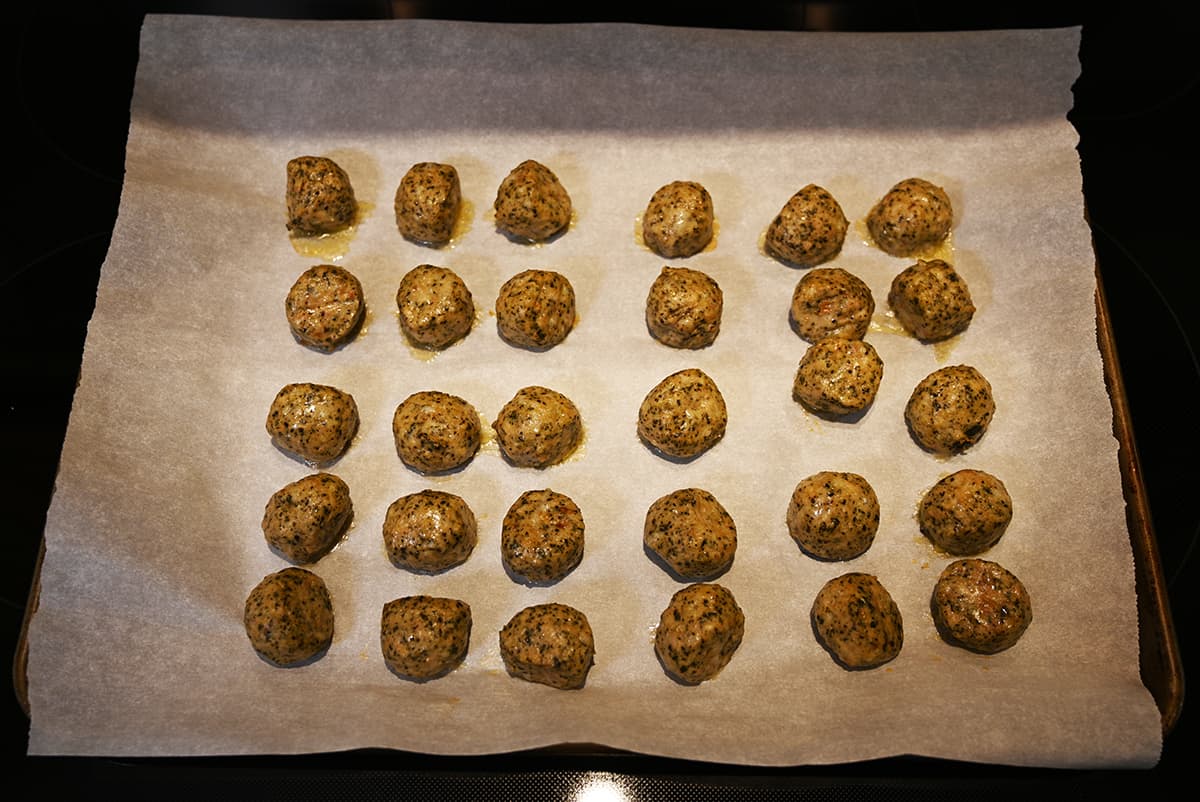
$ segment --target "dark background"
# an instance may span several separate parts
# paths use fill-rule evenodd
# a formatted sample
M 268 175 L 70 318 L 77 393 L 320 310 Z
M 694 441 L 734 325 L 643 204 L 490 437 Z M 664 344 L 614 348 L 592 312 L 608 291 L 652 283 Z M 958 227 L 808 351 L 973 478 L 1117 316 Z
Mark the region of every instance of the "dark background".
M 18 252 L 0 267 L 0 284 L 13 342 L 4 351 L 3 442 L 10 457 L 2 507 L 12 513 L 3 537 L 7 557 L 0 564 L 0 609 L 6 653 L 15 657 L 95 293 L 119 202 L 140 23 L 144 13 L 195 13 L 302 18 L 430 18 L 533 22 L 617 21 L 742 29 L 900 31 L 1082 26 L 1081 70 L 1070 119 L 1078 131 L 1084 189 L 1103 285 L 1107 296 L 1162 566 L 1183 661 L 1195 654 L 1195 545 L 1200 529 L 1197 501 L 1200 369 L 1196 354 L 1197 229 L 1196 164 L 1197 15 L 1190 4 L 1008 3 L 778 3 L 606 5 L 476 4 L 449 2 L 207 2 L 30 3 L 5 24 L 5 57 L 10 89 L 6 127 L 15 137 L 4 172 L 19 190 L 9 198 L 7 242 Z M 1145 771 L 1030 770 L 905 758 L 842 766 L 775 770 L 691 764 L 632 756 L 563 753 L 456 759 L 371 751 L 302 757 L 172 760 L 27 758 L 28 721 L 14 692 L 1 703 L 5 759 L 28 784 L 27 798 L 58 798 L 83 791 L 120 793 L 124 798 L 294 797 L 463 799 L 572 798 L 595 772 L 609 772 L 628 799 L 803 799 L 984 797 L 1047 792 L 1090 798 L 1125 798 L 1136 792 L 1165 794 L 1193 775 L 1195 717 L 1187 709 L 1166 740 L 1160 765 Z

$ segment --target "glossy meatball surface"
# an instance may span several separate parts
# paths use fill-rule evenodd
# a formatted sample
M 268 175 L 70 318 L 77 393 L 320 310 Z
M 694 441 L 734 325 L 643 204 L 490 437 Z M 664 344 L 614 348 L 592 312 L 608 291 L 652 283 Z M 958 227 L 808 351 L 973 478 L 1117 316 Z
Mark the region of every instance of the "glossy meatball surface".
M 357 405 L 352 395 L 333 386 L 313 383 L 294 383 L 283 386 L 273 400 L 266 420 L 266 430 L 277 447 L 313 465 L 327 464 L 344 455 L 358 429 L 359 417 Z
M 468 650 L 472 625 L 472 612 L 469 604 L 457 599 L 424 595 L 416 595 L 398 598 L 385 603 L 382 609 L 380 625 L 380 647 L 385 662 L 389 669 L 402 678 L 422 681 L 439 678 L 451 672 L 463 662 Z
M 420 472 L 430 474 L 442 473 L 460 468 L 471 460 L 479 450 L 482 438 L 482 426 L 478 412 L 469 402 L 457 396 L 440 391 L 419 391 L 409 396 L 397 406 L 393 416 L 392 429 L 398 456 L 406 465 Z
M 268 545 L 295 564 L 308 564 L 318 561 L 339 541 L 349 525 L 353 515 L 353 507 L 349 488 L 345 481 L 334 474 L 320 472 L 299 479 L 284 486 L 273 494 L 266 505 L 261 526 Z
M 849 560 L 864 554 L 872 544 L 878 531 L 881 513 L 878 497 L 870 483 L 861 475 L 848 472 L 822 471 L 802 479 L 794 489 L 787 508 L 786 521 L 789 534 L 805 553 L 822 560 Z
M 526 160 L 513 169 L 502 181 L 498 188 L 493 207 L 497 229 L 511 238 L 528 242 L 542 242 L 566 230 L 570 223 L 572 214 L 572 201 L 567 191 L 555 173 L 547 166 L 534 160 Z
M 298 342 L 320 351 L 329 352 L 349 341 L 359 329 L 365 315 L 365 303 L 363 289 L 359 279 L 348 270 L 340 266 L 323 264 L 311 267 L 303 272 L 292 285 L 285 300 L 285 313 L 291 332 Z
M 916 338 L 931 342 L 944 340 L 967 329 L 976 310 L 966 283 L 953 267 L 944 260 L 921 260 L 903 271 L 894 278 L 889 291 L 888 302 L 900 324 Z
M 941 244 L 949 234 L 953 221 L 953 209 L 949 196 L 943 188 L 924 179 L 913 177 L 901 181 L 892 187 L 872 208 L 867 217 L 868 230 L 876 245 L 886 253 L 895 256 L 915 256 Z
M 850 339 L 863 339 L 868 331 L 875 308 L 874 298 L 868 285 L 859 277 L 840 268 L 817 267 L 806 273 L 798 282 L 793 293 L 789 314 L 792 326 L 801 338 L 811 343 L 830 337 Z
M 546 468 L 563 461 L 575 451 L 582 441 L 583 425 L 579 410 L 569 398 L 560 392 L 542 386 L 529 386 L 521 389 L 503 407 L 492 425 L 502 453 L 511 464 L 519 467 Z
M 517 578 L 529 583 L 547 583 L 560 580 L 580 563 L 584 552 L 585 522 L 579 506 L 568 496 L 550 489 L 525 491 L 510 507 L 502 520 L 501 541 L 501 556 L 506 569 Z
M 842 250 L 849 223 L 839 203 L 829 191 L 815 184 L 809 184 L 798 191 L 790 198 L 768 227 L 765 239 L 765 248 L 770 255 L 799 267 L 812 267 L 829 261 Z
M 556 271 L 537 269 L 530 269 L 518 273 L 504 282 L 496 300 L 496 314 L 498 331 L 503 339 L 516 346 L 537 350 L 548 349 L 562 342 L 575 326 L 577 313 L 574 287 L 566 276 Z
M 665 258 L 686 258 L 700 252 L 712 241 L 715 221 L 712 197 L 703 185 L 694 181 L 674 181 L 661 187 L 654 192 L 643 215 L 642 224 L 643 241 L 654 253 Z
M 710 276 L 700 271 L 687 268 L 664 266 L 650 288 L 646 303 L 646 321 L 649 332 L 657 341 L 674 348 L 697 350 L 711 345 L 719 335 L 724 306 L 724 295 L 718 283 Z
M 668 675 L 685 684 L 694 685 L 715 679 L 729 664 L 742 642 L 745 631 L 745 614 L 731 591 L 722 585 L 714 583 L 697 583 L 677 591 L 661 614 L 655 631 L 654 650 L 661 664 Z
M 396 295 L 396 300 L 402 332 L 414 346 L 431 349 L 443 349 L 462 339 L 470 332 L 475 320 L 476 310 L 472 294 L 463 279 L 451 269 L 426 264 L 412 268 L 402 279 Z
M 913 438 L 924 449 L 935 454 L 946 456 L 962 453 L 977 443 L 985 434 L 996 410 L 991 384 L 976 368 L 966 365 L 956 365 L 939 369 L 930 374 L 915 387 L 905 408 L 905 419 Z
M 405 238 L 417 243 L 438 246 L 448 243 L 452 236 L 462 203 L 460 178 L 454 165 L 431 162 L 420 162 L 409 168 L 396 189 L 393 206 L 397 228 Z
M 383 538 L 386 551 L 394 566 L 417 572 L 432 573 L 441 572 L 461 564 L 468 559 L 477 544 L 478 534 L 477 522 L 473 511 L 460 496 L 442 491 L 424 490 L 398 498 L 387 509 L 383 526 Z
M 709 579 L 728 569 L 734 559 L 737 547 L 737 529 L 733 518 L 711 492 L 698 488 L 684 488 L 661 497 L 652 503 L 646 513 L 643 531 L 643 544 L 661 559 L 678 577 L 688 580 Z
M 282 667 L 294 666 L 315 658 L 330 647 L 334 633 L 334 615 L 331 597 L 325 582 L 316 574 L 304 568 L 290 567 L 264 577 L 252 590 L 244 604 L 244 627 L 254 650 L 267 661 Z
M 330 158 L 317 156 L 300 156 L 289 161 L 286 168 L 286 181 L 285 200 L 287 212 L 287 230 L 298 236 L 319 236 L 344 230 L 354 223 L 357 212 L 357 203 L 349 177 L 345 170 Z
M 562 690 L 582 688 L 594 662 L 595 642 L 590 624 L 584 612 L 568 605 L 554 602 L 530 606 L 517 613 L 504 625 L 499 634 L 501 656 L 507 671 L 512 677 Z
M 872 669 L 885 664 L 899 655 L 903 644 L 903 623 L 900 611 L 890 594 L 876 576 L 859 572 L 851 572 L 829 580 L 816 595 L 811 610 L 813 626 L 819 640 L 839 665 L 850 670 Z
M 639 409 L 637 431 L 643 441 L 664 455 L 678 459 L 690 459 L 708 450 L 724 437 L 728 421 L 728 413 L 724 397 L 713 379 L 699 369 L 691 368 L 676 372 L 666 377 L 647 393 Z
M 960 556 L 978 555 L 998 542 L 1008 527 L 1013 515 L 1013 501 L 1002 481 L 987 472 L 971 469 L 963 469 L 941 479 L 923 495 L 918 510 L 919 529 L 936 547 L 949 554 Z
M 882 380 L 884 367 L 881 359 L 873 346 L 868 341 L 830 337 L 811 344 L 800 361 L 793 383 L 793 398 L 811 411 L 830 416 L 843 416 L 863 411 L 873 403 Z
M 1006 568 L 995 562 L 974 558 L 965 558 L 949 564 L 939 576 L 932 595 L 931 608 L 938 631 L 947 642 L 982 654 L 993 654 L 1015 646 L 1033 620 L 1033 609 L 1029 594 L 1022 582 Z

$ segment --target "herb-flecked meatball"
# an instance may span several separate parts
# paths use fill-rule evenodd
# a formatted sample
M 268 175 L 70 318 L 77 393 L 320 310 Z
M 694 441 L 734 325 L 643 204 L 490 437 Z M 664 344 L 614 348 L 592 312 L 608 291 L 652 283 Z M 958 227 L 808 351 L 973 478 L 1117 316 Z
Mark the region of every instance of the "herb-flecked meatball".
M 468 559 L 477 544 L 477 521 L 469 505 L 460 496 L 442 491 L 426 489 L 397 499 L 387 508 L 383 528 L 383 541 L 390 560 L 396 567 L 422 573 L 437 573 L 459 565 Z
M 883 374 L 883 362 L 872 345 L 864 340 L 844 339 L 831 336 L 810 345 L 800 362 L 793 383 L 793 398 L 814 412 L 835 416 L 843 416 L 862 411 L 874 402 Z
M 996 407 L 990 383 L 976 368 L 964 364 L 939 369 L 930 374 L 915 387 L 905 408 L 905 418 L 909 429 L 916 442 L 927 451 L 945 456 L 961 453 L 977 443 L 984 435 L 994 415 Z
M 288 230 L 299 236 L 316 236 L 333 233 L 346 229 L 356 220 L 357 204 L 348 174 L 336 163 L 327 157 L 301 156 L 288 161 L 286 172 L 287 182 L 285 196 Z
M 518 273 L 507 280 L 500 289 L 496 303 L 497 328 L 502 338 L 513 345 L 533 349 L 548 349 L 562 342 L 572 330 L 576 321 L 576 299 L 573 286 L 566 276 L 556 271 L 537 269 L 530 269 Z
M 582 512 L 576 503 L 568 496 L 550 489 L 526 491 L 510 506 L 502 522 L 501 543 L 501 554 L 504 565 L 515 577 L 530 583 L 547 583 L 561 579 L 579 564 L 583 556 L 585 528 Z
M 411 343 L 419 347 L 431 349 L 445 348 L 466 336 L 474 323 L 476 311 L 472 294 L 463 279 L 451 269 L 424 264 L 411 269 L 401 280 L 396 299 L 402 331 Z
M 595 648 L 593 632 L 586 616 L 582 611 L 561 603 L 547 603 L 530 606 L 515 614 L 499 632 L 499 641 L 502 659 L 508 673 L 513 677 L 563 690 L 582 688 L 594 662 Z
M 725 435 L 728 419 L 727 408 L 722 394 L 713 379 L 699 369 L 691 368 L 671 374 L 658 383 L 645 397 L 639 409 L 637 430 L 640 437 L 648 444 L 666 456 L 678 459 L 691 459 L 713 447 Z
M 398 455 L 404 463 L 415 470 L 428 474 L 442 473 L 456 469 L 468 463 L 479 451 L 482 435 L 482 425 L 477 411 L 470 403 L 457 396 L 439 391 L 419 391 L 409 396 L 397 406 L 393 416 L 393 435 Z
M 936 626 L 943 639 L 952 644 L 980 653 L 993 654 L 1012 647 L 1022 636 L 1033 619 L 1033 611 L 1030 596 L 1021 581 L 1004 567 L 994 562 L 975 558 L 966 558 L 951 563 L 941 573 L 932 594 L 931 607 Z
M 283 667 L 295 666 L 319 655 L 331 645 L 334 633 L 334 616 L 331 597 L 324 581 L 316 574 L 304 568 L 290 567 L 264 577 L 249 594 L 244 605 L 244 627 L 252 646 L 258 654 L 275 665 Z
M 348 485 L 338 476 L 323 471 L 302 478 L 288 484 L 274 493 L 266 505 L 261 525 L 267 543 L 293 563 L 306 564 L 316 562 L 336 544 L 349 526 L 354 511 Z
M 875 205 L 868 214 L 867 225 L 871 237 L 881 250 L 893 256 L 913 256 L 935 247 L 944 241 L 950 232 L 953 220 L 953 211 L 950 199 L 944 189 L 926 180 L 914 177 L 901 181 L 891 188 Z
M 462 663 L 468 650 L 472 624 L 472 613 L 469 604 L 457 599 L 419 595 L 394 599 L 384 604 L 381 615 L 380 640 L 381 652 L 388 668 L 401 677 L 419 681 L 431 680 L 448 674 Z
M 435 246 L 444 245 L 450 241 L 461 206 L 461 188 L 457 169 L 453 165 L 430 162 L 422 162 L 413 165 L 405 174 L 397 188 L 394 199 L 394 211 L 397 228 L 405 238 L 417 243 Z
M 714 231 L 714 210 L 711 195 L 702 184 L 692 181 L 674 181 L 661 187 L 653 194 L 643 215 L 642 226 L 643 241 L 653 252 L 665 258 L 686 258 L 700 252 L 711 242 Z
M 990 548 L 1000 540 L 1012 518 L 1013 502 L 1004 484 L 995 476 L 979 470 L 963 469 L 943 478 L 925 493 L 918 508 L 918 519 L 920 530 L 935 546 L 949 554 L 960 556 L 977 555 Z
M 654 650 L 666 672 L 683 683 L 695 685 L 715 678 L 728 665 L 743 640 L 745 627 L 745 617 L 733 594 L 723 585 L 712 583 L 697 583 L 677 591 L 661 614 L 655 633 Z
M 526 160 L 513 169 L 500 183 L 494 203 L 495 222 L 499 230 L 510 237 L 530 242 L 542 242 L 565 230 L 571 221 L 572 200 L 556 174 L 545 165 L 534 160 Z
M 651 504 L 645 517 L 643 535 L 644 545 L 653 552 L 678 576 L 690 580 L 709 579 L 728 569 L 734 558 L 737 546 L 737 529 L 732 517 L 721 503 L 708 491 L 697 488 L 684 488 L 661 497 Z
M 852 339 L 864 339 L 876 307 L 870 287 L 860 278 L 840 268 L 817 267 L 806 273 L 798 282 L 793 293 L 790 310 L 790 320 L 794 329 L 801 338 L 811 343 L 829 337 Z
M 850 560 L 866 552 L 874 541 L 880 522 L 880 507 L 877 495 L 868 481 L 860 475 L 848 472 L 821 471 L 800 481 L 793 492 L 787 509 L 786 520 L 789 534 L 805 553 L 822 560 L 835 561 Z
M 902 326 L 918 339 L 932 342 L 946 339 L 965 330 L 969 325 L 976 310 L 966 283 L 952 266 L 944 260 L 921 260 L 903 271 L 894 278 L 889 291 L 888 302 Z
M 809 184 L 798 191 L 790 198 L 768 227 L 765 239 L 765 248 L 770 255 L 799 267 L 812 267 L 830 260 L 841 251 L 848 228 L 848 221 L 839 203 L 829 191 L 817 185 Z
M 687 268 L 664 266 L 650 288 L 646 303 L 646 322 L 651 335 L 660 342 L 674 348 L 695 350 L 711 345 L 719 334 L 723 311 L 723 291 L 712 277 L 700 271 Z
M 358 429 L 359 415 L 355 400 L 350 394 L 335 387 L 313 383 L 291 383 L 281 388 L 271 404 L 266 421 L 266 429 L 276 447 L 302 458 L 307 464 L 322 465 L 334 461 L 345 452 Z
M 811 609 L 812 624 L 819 640 L 841 666 L 849 670 L 871 669 L 889 662 L 900 653 L 903 643 L 903 623 L 900 610 L 886 589 L 874 575 L 852 571 L 830 580 L 818 592 Z
M 542 386 L 530 386 L 520 389 L 503 407 L 492 425 L 502 452 L 509 462 L 519 467 L 545 468 L 564 461 L 582 442 L 583 430 L 582 419 L 576 406 L 568 397 L 557 391 Z
M 292 333 L 298 342 L 320 351 L 329 352 L 351 339 L 358 330 L 365 314 L 365 305 L 363 289 L 358 278 L 345 268 L 333 265 L 323 264 L 311 267 L 303 272 L 293 284 L 285 300 L 285 315 Z

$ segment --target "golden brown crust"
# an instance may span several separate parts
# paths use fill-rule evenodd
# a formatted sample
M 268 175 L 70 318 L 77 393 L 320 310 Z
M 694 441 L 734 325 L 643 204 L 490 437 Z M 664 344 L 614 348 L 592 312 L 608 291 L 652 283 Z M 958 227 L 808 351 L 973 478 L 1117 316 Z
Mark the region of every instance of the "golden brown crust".
M 595 649 L 593 632 L 586 616 L 582 611 L 561 603 L 547 603 L 528 607 L 515 614 L 500 631 L 499 638 L 502 659 L 509 674 L 513 677 L 563 690 L 583 688 L 594 661 Z
M 853 339 L 863 339 L 868 331 L 875 308 L 874 298 L 868 285 L 860 278 L 840 268 L 817 267 L 806 273 L 798 282 L 794 290 L 790 310 L 790 320 L 794 329 L 801 338 L 811 343 L 830 337 Z
M 474 324 L 476 311 L 472 295 L 464 280 L 452 270 L 434 265 L 424 264 L 413 268 L 402 278 L 396 297 L 402 331 L 412 344 L 422 348 L 437 349 L 446 348 L 466 336 Z
M 724 437 L 728 420 L 727 408 L 722 394 L 714 381 L 700 369 L 692 368 L 682 370 L 667 376 L 648 392 L 640 406 L 638 418 L 638 434 L 646 443 L 666 456 L 679 459 L 690 459 L 708 450 Z
M 841 666 L 851 670 L 871 669 L 893 660 L 901 651 L 903 644 L 903 623 L 900 610 L 888 592 L 875 576 L 858 572 L 851 572 L 832 579 L 825 584 L 814 599 L 811 611 L 813 626 L 819 640 Z
M 539 386 L 529 386 L 520 389 L 502 409 L 492 425 L 502 452 L 509 462 L 519 467 L 546 468 L 565 460 L 582 443 L 583 429 L 581 416 L 574 403 L 566 396 L 554 390 Z
M 393 206 L 397 228 L 404 237 L 416 243 L 437 246 L 450 242 L 461 205 L 461 188 L 457 169 L 453 165 L 430 162 L 420 162 L 409 168 L 397 188 Z
M 268 412 L 266 429 L 276 447 L 301 458 L 311 465 L 324 465 L 336 460 L 346 451 L 358 429 L 359 415 L 355 400 L 350 394 L 332 386 L 313 383 L 293 383 L 284 386 L 276 395 Z
M 396 598 L 384 604 L 381 615 L 380 638 L 381 651 L 386 664 L 398 676 L 408 679 L 423 681 L 439 678 L 456 669 L 464 660 L 468 650 L 472 624 L 472 612 L 469 604 L 457 599 L 419 595 Z
M 868 214 L 867 225 L 871 237 L 881 250 L 893 256 L 914 256 L 927 251 L 943 242 L 950 232 L 953 221 L 953 210 L 949 197 L 944 189 L 924 179 L 913 177 L 898 182 L 878 201 Z
M 358 331 L 365 314 L 365 303 L 363 289 L 358 278 L 345 268 L 335 265 L 321 264 L 309 268 L 297 278 L 285 299 L 285 314 L 292 332 L 298 342 L 320 351 L 329 352 L 350 340 Z
M 445 571 L 466 561 L 474 550 L 478 537 L 477 523 L 473 511 L 461 497 L 447 492 L 426 489 L 397 499 L 387 509 L 383 526 L 383 541 L 390 560 L 395 566 L 416 572 L 435 573 Z
M 327 157 L 301 156 L 289 161 L 286 168 L 287 182 L 285 196 L 288 230 L 299 236 L 318 236 L 344 230 L 354 223 L 357 212 L 357 203 L 348 175 L 337 163 Z
M 719 334 L 723 310 L 723 292 L 715 280 L 705 273 L 693 269 L 664 266 L 649 290 L 646 303 L 646 322 L 651 335 L 657 340 L 670 347 L 695 350 L 711 345 Z
M 805 553 L 822 560 L 850 560 L 866 552 L 874 541 L 880 523 L 880 507 L 877 495 L 867 480 L 858 473 L 823 471 L 806 477 L 798 483 L 789 502 L 786 518 L 789 534 Z
M 334 633 L 334 616 L 331 597 L 323 580 L 307 569 L 290 567 L 264 577 L 249 594 L 244 605 L 244 627 L 255 651 L 265 659 L 281 667 L 298 665 L 318 656 L 331 646 Z
M 1022 636 L 1032 621 L 1033 611 L 1030 596 L 1019 579 L 998 563 L 974 558 L 954 561 L 943 570 L 935 586 L 931 600 L 931 608 L 938 631 L 948 643 L 985 654 L 992 654 L 1011 648 Z
M 482 425 L 477 411 L 470 403 L 457 396 L 439 391 L 419 391 L 409 396 L 397 406 L 393 416 L 392 430 L 398 456 L 409 467 L 426 474 L 444 473 L 461 467 L 473 459 L 480 447 L 482 439 Z
M 905 420 L 912 435 L 920 447 L 933 453 L 946 456 L 961 453 L 977 443 L 985 434 L 996 410 L 990 383 L 976 368 L 964 364 L 942 368 L 931 373 L 915 387 L 905 408 Z
M 700 252 L 711 242 L 714 231 L 714 210 L 711 195 L 703 185 L 694 181 L 674 181 L 659 188 L 652 196 L 643 215 L 642 227 L 643 241 L 655 253 L 664 258 L 686 258 Z
M 694 685 L 716 678 L 731 661 L 744 638 L 745 616 L 732 593 L 723 585 L 712 583 L 697 583 L 677 591 L 661 614 L 655 633 L 654 649 L 665 671 L 680 682 Z
M 548 349 L 562 342 L 572 330 L 576 321 L 576 298 L 572 284 L 563 274 L 552 270 L 530 269 L 515 274 L 501 286 L 496 303 L 497 326 L 501 337 L 511 344 L 532 349 Z
M 643 535 L 644 545 L 653 552 L 679 577 L 690 580 L 710 579 L 728 569 L 734 560 L 737 547 L 737 531 L 734 519 L 710 492 L 697 488 L 684 488 L 662 496 L 650 505 L 645 516 Z
M 553 171 L 543 164 L 533 160 L 526 160 L 513 169 L 500 183 L 493 206 L 497 228 L 511 238 L 531 242 L 542 242 L 565 230 L 570 224 L 572 212 L 572 201 L 567 191 Z
M 801 359 L 793 383 L 793 398 L 813 412 L 834 416 L 843 416 L 862 411 L 874 402 L 883 374 L 883 362 L 872 345 L 864 340 L 829 337 L 812 344 Z
M 970 556 L 979 554 L 995 545 L 1003 535 L 1013 515 L 1013 501 L 1002 481 L 993 475 L 979 470 L 963 469 L 943 478 L 925 493 L 918 508 L 918 521 L 921 532 L 940 550 L 956 556 Z
M 814 184 L 809 184 L 798 191 L 790 198 L 768 227 L 765 239 L 765 248 L 770 255 L 799 267 L 812 267 L 830 260 L 841 251 L 848 228 L 848 221 L 839 203 L 829 191 Z
M 889 291 L 888 302 L 902 326 L 918 339 L 930 342 L 944 340 L 967 329 L 976 310 L 966 283 L 952 266 L 944 260 L 921 260 L 903 271 L 894 278 Z
M 261 525 L 267 544 L 297 565 L 315 563 L 336 544 L 349 526 L 354 511 L 348 485 L 339 477 L 331 473 L 319 472 L 302 478 L 288 484 L 274 493 L 266 505 Z
M 508 571 L 522 580 L 532 583 L 545 583 L 557 581 L 574 569 L 581 561 L 584 550 L 585 525 L 581 510 L 570 497 L 549 489 L 526 491 L 511 505 L 502 522 L 501 543 L 501 558 Z

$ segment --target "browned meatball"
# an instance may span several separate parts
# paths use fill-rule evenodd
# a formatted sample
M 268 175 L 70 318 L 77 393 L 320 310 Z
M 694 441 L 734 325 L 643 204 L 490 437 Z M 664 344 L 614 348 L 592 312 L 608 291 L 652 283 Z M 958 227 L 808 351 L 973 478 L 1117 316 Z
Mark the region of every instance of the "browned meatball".
M 646 303 L 646 322 L 651 335 L 657 340 L 671 347 L 685 349 L 700 349 L 712 344 L 719 333 L 723 311 L 723 292 L 715 280 L 705 273 L 693 269 L 664 266 L 649 291 Z
M 287 212 L 287 229 L 299 236 L 317 236 L 344 230 L 354 223 L 357 212 L 357 203 L 348 175 L 339 165 L 327 157 L 301 156 L 289 161 L 286 168 L 287 182 L 285 197 Z
M 472 295 L 462 278 L 451 269 L 425 264 L 411 269 L 402 279 L 396 298 L 402 331 L 412 344 L 420 347 L 434 349 L 445 348 L 466 336 L 474 323 L 476 312 Z
M 293 563 L 304 564 L 316 562 L 333 547 L 345 532 L 352 518 L 353 508 L 348 485 L 339 476 L 321 471 L 294 481 L 275 492 L 266 505 L 261 525 L 267 543 Z
M 812 344 L 801 359 L 793 384 L 793 398 L 814 412 L 835 416 L 843 416 L 862 411 L 874 402 L 883 374 L 883 363 L 873 346 L 866 341 L 830 337 Z
M 856 473 L 823 471 L 802 479 L 793 491 L 787 511 L 786 520 L 790 535 L 805 553 L 822 560 L 839 561 L 852 559 L 866 552 L 872 544 L 878 530 L 880 519 L 880 507 L 877 495 L 867 480 Z
M 576 299 L 573 286 L 566 276 L 551 270 L 531 269 L 518 273 L 507 280 L 500 289 L 496 303 L 497 326 L 501 337 L 511 344 L 532 349 L 548 349 L 562 342 L 572 330 L 576 321 Z
M 574 403 L 562 393 L 540 386 L 529 386 L 519 390 L 502 409 L 492 425 L 502 452 L 509 462 L 520 467 L 545 468 L 563 461 L 576 449 L 582 440 L 583 432 L 581 416 Z
M 394 599 L 383 606 L 381 617 L 380 642 L 382 654 L 388 668 L 401 677 L 419 681 L 434 679 L 448 674 L 461 664 L 467 653 L 472 625 L 472 613 L 469 604 L 457 599 L 417 595 Z
M 819 640 L 841 666 L 851 670 L 875 668 L 894 659 L 900 653 L 903 643 L 903 623 L 900 610 L 888 592 L 875 576 L 852 571 L 828 581 L 815 597 L 811 611 L 813 626 Z
M 939 632 L 947 642 L 979 653 L 992 654 L 1010 648 L 1022 637 L 1033 618 L 1031 599 L 1025 587 L 1017 577 L 997 563 L 973 558 L 954 561 L 943 570 L 935 586 L 931 601 L 932 614 Z
M 586 616 L 582 611 L 561 603 L 548 603 L 527 607 L 512 617 L 499 632 L 501 656 L 507 671 L 513 677 L 563 690 L 582 688 L 593 664 L 595 652 L 594 636 Z
M 646 443 L 666 456 L 679 459 L 690 459 L 708 450 L 725 435 L 728 419 L 727 409 L 723 396 L 715 382 L 701 370 L 693 368 L 679 371 L 664 378 L 645 397 L 639 410 L 637 431 L 639 435 Z
M 549 489 L 526 491 L 511 505 L 502 522 L 501 551 L 503 564 L 515 576 L 529 583 L 543 583 L 557 581 L 574 569 L 581 561 L 584 550 L 585 525 L 581 510 L 570 497 Z
M 417 572 L 434 573 L 444 571 L 465 562 L 473 551 L 477 542 L 477 522 L 472 510 L 461 497 L 447 492 L 426 489 L 397 499 L 388 507 L 383 526 L 383 540 L 389 558 L 395 566 Z
M 440 391 L 418 391 L 402 401 L 394 412 L 392 428 L 398 455 L 404 463 L 415 470 L 428 474 L 442 473 L 457 469 L 471 460 L 479 450 L 482 436 L 482 426 L 479 415 L 473 406 L 462 398 Z
M 921 178 L 908 178 L 898 183 L 878 201 L 868 214 L 867 226 L 872 239 L 884 252 L 894 256 L 914 256 L 936 246 L 945 240 L 951 229 L 953 218 L 951 201 L 943 188 Z
M 694 685 L 713 679 L 728 665 L 744 638 L 745 617 L 733 594 L 724 586 L 713 583 L 700 583 L 688 586 L 676 592 L 661 615 L 655 633 L 654 650 L 667 673 L 681 682 Z
M 978 442 L 984 435 L 994 415 L 996 408 L 990 382 L 973 366 L 957 365 L 939 369 L 930 374 L 915 387 L 906 406 L 905 416 L 908 427 L 916 442 L 927 451 L 942 455 L 951 455 L 963 452 Z
M 888 302 L 902 326 L 917 338 L 926 341 L 940 341 L 964 331 L 969 325 L 976 310 L 967 285 L 951 265 L 941 260 L 919 260 L 916 264 L 904 270 L 893 279 L 888 297 Z
M 329 352 L 351 339 L 358 330 L 365 314 L 365 302 L 361 282 L 349 271 L 339 266 L 324 264 L 311 267 L 301 274 L 290 289 L 285 301 L 285 314 L 294 337 L 301 343 L 321 351 Z
M 980 470 L 964 469 L 943 478 L 924 495 L 918 509 L 919 530 L 937 547 L 950 554 L 958 556 L 976 555 L 996 544 L 1002 536 L 1011 520 L 1013 512 L 1012 500 L 1004 484 L 996 477 Z
M 648 508 L 644 523 L 644 545 L 653 552 L 678 576 L 690 580 L 707 579 L 727 570 L 733 561 L 737 546 L 737 530 L 733 518 L 710 492 L 696 488 L 684 488 L 661 497 Z
M 703 185 L 693 181 L 674 181 L 659 188 L 652 196 L 644 213 L 642 224 L 643 241 L 653 252 L 665 258 L 680 258 L 689 257 L 701 251 L 711 242 L 714 231 L 714 210 L 711 195 Z
M 284 667 L 297 665 L 318 656 L 331 645 L 334 633 L 334 616 L 331 597 L 323 580 L 307 569 L 290 567 L 264 577 L 248 595 L 244 607 L 244 628 L 256 652 L 271 663 Z
M 358 429 L 359 415 L 355 400 L 350 394 L 332 386 L 310 383 L 293 383 L 284 386 L 277 394 L 271 405 L 266 422 L 266 430 L 277 447 L 301 458 L 311 465 L 329 464 L 345 452 Z
M 811 343 L 829 337 L 852 339 L 864 339 L 876 307 L 870 288 L 862 279 L 840 268 L 819 267 L 807 272 L 799 281 L 794 290 L 790 310 L 790 319 L 795 330 L 801 338 Z
M 565 230 L 570 223 L 572 212 L 572 201 L 567 191 L 553 171 L 537 161 L 526 160 L 513 169 L 500 183 L 494 203 L 495 222 L 499 230 L 512 238 L 532 242 L 542 242 Z
M 768 228 L 764 245 L 770 255 L 799 267 L 812 267 L 830 260 L 841 251 L 848 228 L 848 222 L 839 203 L 828 190 L 810 183 L 798 191 L 790 198 Z
M 406 173 L 397 188 L 394 199 L 395 220 L 399 231 L 405 238 L 421 244 L 439 246 L 450 242 L 461 205 L 461 188 L 457 170 L 453 165 L 428 162 L 413 164 Z

